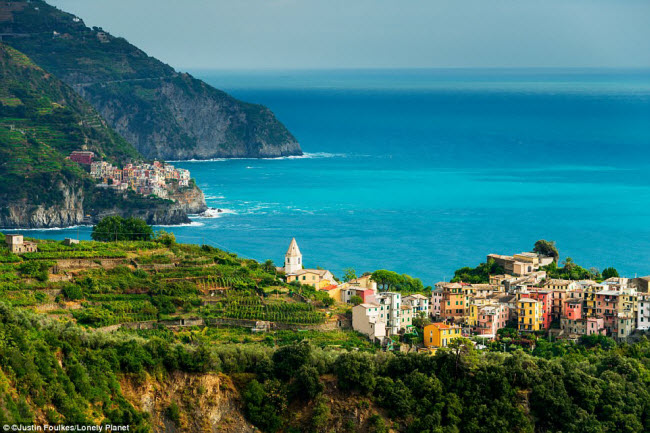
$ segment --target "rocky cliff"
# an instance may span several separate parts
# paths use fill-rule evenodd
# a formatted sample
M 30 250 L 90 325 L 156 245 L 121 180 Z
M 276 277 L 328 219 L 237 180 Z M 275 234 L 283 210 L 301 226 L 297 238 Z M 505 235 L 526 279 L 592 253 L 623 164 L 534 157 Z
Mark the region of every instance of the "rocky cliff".
M 176 205 L 178 205 L 186 214 L 198 214 L 207 210 L 208 209 L 206 204 L 204 194 L 193 182 L 190 187 L 177 189 L 171 193 L 170 198 L 174 200 Z
M 144 381 L 137 381 L 130 377 L 125 377 L 121 382 L 122 391 L 126 399 L 139 410 L 148 414 L 154 432 L 200 432 L 243 433 L 259 431 L 244 419 L 239 394 L 229 377 L 221 374 L 205 374 L 199 375 L 176 372 L 169 375 L 162 381 L 151 377 Z M 178 408 L 178 412 L 169 409 L 173 407 Z
M 2 206 L 2 210 L 0 213 L 0 227 L 5 228 L 34 228 L 65 227 L 75 225 L 82 223 L 84 217 L 83 204 L 83 190 L 72 187 L 60 182 L 54 187 L 64 198 L 53 205 L 35 204 L 27 199 L 23 199 L 10 202 Z
M 35 62 L 67 83 L 92 104 L 114 129 L 130 142 L 144 157 L 166 159 L 206 159 L 218 157 L 272 157 L 302 154 L 299 143 L 267 107 L 245 103 L 186 74 L 177 73 L 173 68 L 149 56 L 122 38 L 117 38 L 98 28 L 89 29 L 79 18 L 59 10 L 41 1 L 32 1 L 15 1 L 0 14 L 0 32 L 13 35 L 6 37 L 5 41 L 32 58 Z
M 12 229 L 25 228 L 45 228 L 66 227 L 83 224 L 94 224 L 106 216 L 116 215 L 141 218 L 151 225 L 169 225 L 182 224 L 191 222 L 186 213 L 197 213 L 205 210 L 205 203 L 202 199 L 203 195 L 198 188 L 187 190 L 188 201 L 184 203 L 172 203 L 158 199 L 150 199 L 146 198 L 136 199 L 109 191 L 89 191 L 61 182 L 54 189 L 64 197 L 53 204 L 33 204 L 31 200 L 23 199 L 3 204 L 0 213 L 0 228 Z

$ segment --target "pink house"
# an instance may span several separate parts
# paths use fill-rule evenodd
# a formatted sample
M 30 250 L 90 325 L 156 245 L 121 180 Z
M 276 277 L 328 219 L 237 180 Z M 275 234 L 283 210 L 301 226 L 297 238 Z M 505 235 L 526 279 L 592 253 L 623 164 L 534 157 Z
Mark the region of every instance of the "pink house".
M 366 289 L 362 291 L 361 290 L 357 290 L 357 295 L 361 297 L 363 301 L 363 303 L 375 303 L 376 301 L 374 291 L 371 289 Z
M 508 319 L 509 311 L 506 305 L 493 305 L 491 306 L 485 306 L 478 309 L 477 316 L 477 325 L 476 330 L 479 335 L 496 335 L 498 330 L 505 327 Z
M 582 300 L 569 300 L 565 302 L 564 310 L 566 318 L 572 320 L 580 320 L 582 317 Z
M 605 335 L 606 331 L 604 327 L 604 320 L 601 318 L 591 317 L 586 319 L 586 335 L 598 334 Z
M 432 317 L 441 317 L 441 312 L 442 298 L 443 296 L 441 288 L 437 288 L 432 290 L 432 294 L 430 302 L 430 313 Z

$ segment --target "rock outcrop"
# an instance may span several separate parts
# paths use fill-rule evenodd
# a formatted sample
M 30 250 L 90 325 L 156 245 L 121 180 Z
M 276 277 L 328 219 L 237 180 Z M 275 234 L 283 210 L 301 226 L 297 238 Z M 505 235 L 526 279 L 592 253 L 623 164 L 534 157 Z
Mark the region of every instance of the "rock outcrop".
M 55 205 L 47 205 L 40 204 L 36 205 L 25 199 L 3 205 L 0 214 L 0 227 L 5 228 L 40 228 L 65 227 L 80 224 L 83 220 L 84 216 L 83 207 L 83 191 L 60 182 L 56 187 L 64 198 Z
M 122 392 L 129 402 L 135 407 L 149 415 L 154 432 L 200 432 L 245 433 L 259 431 L 244 419 L 238 392 L 229 377 L 221 374 L 206 374 L 196 375 L 176 372 L 169 375 L 162 382 L 150 377 L 141 383 L 127 376 L 121 382 Z M 175 420 L 168 409 L 173 406 L 178 408 L 178 416 Z
M 204 194 L 195 184 L 188 188 L 182 188 L 175 191 L 170 196 L 181 209 L 188 214 L 198 214 L 207 210 L 208 208 L 206 204 Z
M 90 200 L 83 189 L 61 183 L 56 187 L 64 199 L 52 205 L 32 204 L 26 199 L 4 205 L 0 211 L 0 228 L 6 229 L 39 228 L 53 228 L 66 227 L 83 224 L 95 224 L 104 217 L 114 215 L 141 218 L 151 225 L 173 225 L 190 223 L 187 213 L 198 213 L 203 211 L 207 208 L 201 191 L 196 187 L 187 189 L 179 194 L 179 201 L 174 203 L 160 200 L 153 200 L 149 203 L 137 200 L 134 204 L 129 201 L 125 202 L 117 199 L 121 196 L 110 191 L 102 191 L 101 194 L 106 194 L 110 197 L 103 197 L 102 201 L 107 203 L 114 202 L 116 206 L 108 206 L 104 204 L 96 207 L 92 201 L 92 194 Z M 109 196 L 115 196 L 115 201 Z

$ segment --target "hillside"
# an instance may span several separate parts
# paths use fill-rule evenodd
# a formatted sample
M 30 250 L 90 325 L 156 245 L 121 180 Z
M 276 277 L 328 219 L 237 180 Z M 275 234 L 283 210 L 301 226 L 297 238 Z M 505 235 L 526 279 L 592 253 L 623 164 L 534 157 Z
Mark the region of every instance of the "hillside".
M 642 336 L 637 343 L 619 345 L 607 337 L 593 335 L 575 342 L 538 339 L 534 349 L 511 344 L 504 353 L 500 343 L 479 352 L 466 340 L 431 354 L 383 352 L 353 331 L 338 327 L 334 314 L 350 307 L 341 305 L 325 307 L 312 287 L 283 283 L 271 262 L 262 264 L 207 246 L 177 244 L 166 234 L 151 241 L 85 242 L 70 247 L 54 241 L 37 240 L 40 252 L 15 256 L 0 247 L 0 424 L 127 424 L 137 432 L 282 432 L 459 433 L 641 432 L 650 430 L 650 342 Z M 268 332 L 251 332 L 250 327 L 263 318 L 274 324 Z
M 0 3 L 0 32 L 5 34 L 4 41 L 31 57 L 36 63 L 71 86 L 90 102 L 110 125 L 146 157 L 166 159 L 206 159 L 218 157 L 272 157 L 301 154 L 300 146 L 288 130 L 279 122 L 268 108 L 239 101 L 224 92 L 217 90 L 187 74 L 176 72 L 173 68 L 146 54 L 122 38 L 114 37 L 100 28 L 87 28 L 81 19 L 57 9 L 40 0 L 29 2 L 22 0 Z
M 130 192 L 119 194 L 109 191 L 98 191 L 88 173 L 77 164 L 66 159 L 71 151 L 84 149 L 92 151 L 100 158 L 118 164 L 141 158 L 137 150 L 112 130 L 95 110 L 68 86 L 39 67 L 23 54 L 4 44 L 0 44 L 0 204 L 0 227 L 54 227 L 67 226 L 81 223 L 87 215 L 94 217 L 107 213 L 139 216 L 153 223 L 172 223 L 188 222 L 186 212 L 205 206 L 200 191 L 192 186 L 200 195 L 198 203 L 186 204 L 138 196 Z

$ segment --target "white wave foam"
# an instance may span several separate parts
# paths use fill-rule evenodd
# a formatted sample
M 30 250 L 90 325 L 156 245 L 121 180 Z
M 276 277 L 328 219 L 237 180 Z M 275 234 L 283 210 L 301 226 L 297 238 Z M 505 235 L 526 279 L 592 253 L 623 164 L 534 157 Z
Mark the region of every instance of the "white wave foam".
M 218 218 L 228 214 L 237 214 L 234 210 L 229 209 L 217 208 L 210 208 L 200 214 L 191 216 L 194 218 L 200 219 L 205 218 Z
M 166 225 L 155 225 L 155 227 L 168 227 L 172 228 L 177 227 L 197 227 L 202 226 L 205 224 L 200 222 L 195 221 L 191 221 L 193 222 L 180 224 Z
M 61 227 L 39 228 L 0 228 L 0 231 L 57 231 L 73 229 L 80 228 L 89 227 L 90 229 L 94 225 L 73 225 L 71 226 Z

